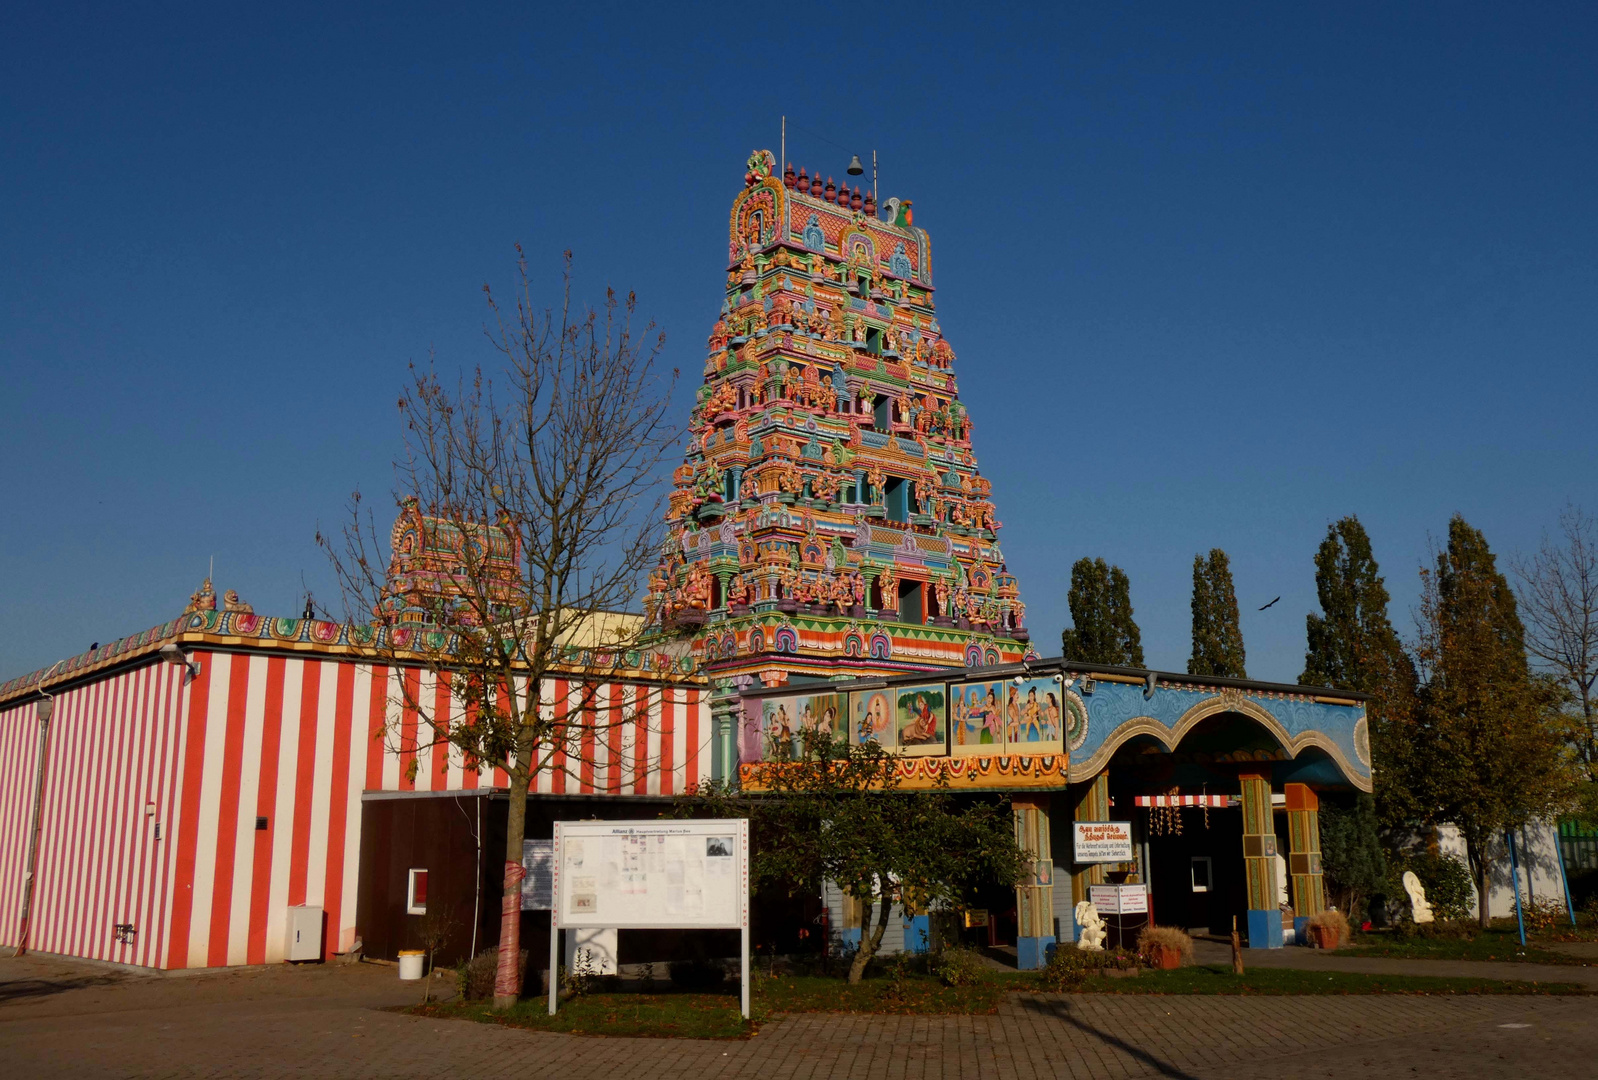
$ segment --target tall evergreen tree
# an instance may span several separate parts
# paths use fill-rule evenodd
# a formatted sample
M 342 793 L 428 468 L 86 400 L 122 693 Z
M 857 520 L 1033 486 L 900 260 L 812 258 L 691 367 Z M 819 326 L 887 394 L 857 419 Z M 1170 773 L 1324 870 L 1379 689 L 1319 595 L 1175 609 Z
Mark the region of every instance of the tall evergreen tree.
M 1207 557 L 1196 554 L 1193 569 L 1192 622 L 1192 650 L 1187 669 L 1189 674 L 1246 678 L 1245 654 L 1234 587 L 1228 557 L 1222 549 L 1214 548 Z
M 1062 634 L 1062 651 L 1065 659 L 1112 666 L 1143 667 L 1144 663 L 1140 632 L 1134 620 L 1128 578 L 1120 567 L 1108 565 L 1103 558 L 1084 558 L 1073 564 L 1068 598 L 1073 624 Z
M 1331 525 L 1315 557 L 1317 591 L 1322 613 L 1308 615 L 1306 666 L 1299 682 L 1308 685 L 1342 688 L 1368 694 L 1367 717 L 1373 760 L 1380 762 L 1375 774 L 1378 807 L 1385 822 L 1395 825 L 1416 819 L 1423 812 L 1408 777 L 1420 759 L 1413 735 L 1416 676 L 1414 666 L 1388 616 L 1389 597 L 1364 526 L 1351 515 Z
M 1478 893 L 1480 924 L 1487 927 L 1491 850 L 1509 828 L 1559 812 L 1568 804 L 1574 788 L 1573 762 L 1557 721 L 1557 689 L 1530 671 L 1516 600 L 1482 534 L 1457 515 L 1451 520 L 1446 548 L 1437 554 L 1434 567 L 1422 571 L 1423 587 L 1419 620 L 1420 640 L 1417 655 L 1423 680 L 1419 696 L 1417 739 L 1425 747 L 1426 767 L 1411 777 L 1436 822 L 1451 822 L 1459 828 Z

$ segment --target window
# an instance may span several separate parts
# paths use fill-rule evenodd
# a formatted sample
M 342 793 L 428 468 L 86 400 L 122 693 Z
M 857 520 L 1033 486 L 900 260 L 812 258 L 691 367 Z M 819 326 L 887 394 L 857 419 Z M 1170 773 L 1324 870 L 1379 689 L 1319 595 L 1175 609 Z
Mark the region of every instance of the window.
M 730 468 L 723 476 L 723 500 L 730 503 L 738 500 L 738 475 Z
M 867 330 L 867 351 L 873 354 L 881 354 L 881 347 L 882 335 L 880 330 L 874 327 Z
M 407 900 L 407 914 L 421 915 L 426 913 L 428 870 L 413 868 L 408 871 Z
M 908 482 L 902 478 L 891 477 L 886 480 L 885 491 L 885 502 L 888 520 L 903 523 L 909 521 L 908 494 Z
M 922 624 L 926 621 L 923 603 L 923 583 L 906 581 L 899 584 L 899 622 L 911 624 Z
M 840 490 L 840 500 L 843 505 L 852 505 L 856 503 L 856 489 L 854 484 L 843 484 Z
M 874 418 L 873 425 L 876 430 L 886 432 L 891 429 L 893 405 L 891 399 L 885 395 L 877 395 L 874 404 Z
M 1212 866 L 1210 857 L 1203 856 L 1191 858 L 1191 888 L 1193 893 L 1207 893 L 1210 888 L 1212 879 L 1211 874 Z

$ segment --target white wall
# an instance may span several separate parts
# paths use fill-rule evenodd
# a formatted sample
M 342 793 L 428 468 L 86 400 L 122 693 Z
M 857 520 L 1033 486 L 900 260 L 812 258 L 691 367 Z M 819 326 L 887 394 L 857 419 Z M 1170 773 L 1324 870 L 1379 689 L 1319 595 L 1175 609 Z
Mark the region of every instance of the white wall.
M 1559 850 L 1557 831 L 1551 823 L 1538 822 L 1527 826 L 1515 835 L 1521 895 L 1527 897 L 1528 873 L 1531 891 L 1529 899 L 1554 900 L 1563 907 L 1565 900 L 1564 886 L 1558 862 Z M 1490 885 L 1489 908 L 1491 917 L 1513 918 L 1514 891 L 1511 882 L 1511 864 L 1507 845 L 1501 840 L 1492 848 L 1493 864 L 1489 872 Z M 1440 852 L 1456 856 L 1462 862 L 1466 862 L 1466 847 L 1457 827 L 1444 824 L 1437 831 Z M 1472 915 L 1478 901 L 1472 888 Z

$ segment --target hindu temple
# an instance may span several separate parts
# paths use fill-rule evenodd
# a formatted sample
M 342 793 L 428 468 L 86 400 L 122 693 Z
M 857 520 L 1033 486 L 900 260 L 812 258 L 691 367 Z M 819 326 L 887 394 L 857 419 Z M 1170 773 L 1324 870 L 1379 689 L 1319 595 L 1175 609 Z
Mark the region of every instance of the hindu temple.
M 670 632 L 689 633 L 710 677 L 778 685 L 792 676 L 832 677 L 988 665 L 1021 660 L 1028 652 L 1025 607 L 998 543 L 999 522 L 973 448 L 974 423 L 959 399 L 955 353 L 937 318 L 930 236 L 913 224 L 911 203 L 892 198 L 880 212 L 873 192 L 786 167 L 780 176 L 769 150 L 750 157 L 743 187 L 731 206 L 724 299 L 708 340 L 704 376 L 689 423 L 690 442 L 670 495 L 668 547 L 650 584 L 648 608 Z

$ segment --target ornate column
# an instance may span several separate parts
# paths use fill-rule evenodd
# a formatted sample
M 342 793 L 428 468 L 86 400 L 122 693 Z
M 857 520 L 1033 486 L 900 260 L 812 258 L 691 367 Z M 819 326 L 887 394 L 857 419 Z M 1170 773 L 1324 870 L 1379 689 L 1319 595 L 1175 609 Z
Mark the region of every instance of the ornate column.
M 1110 819 L 1107 772 L 1101 772 L 1079 789 L 1073 820 L 1082 822 L 1105 821 Z M 1104 864 L 1087 864 L 1079 866 L 1073 862 L 1072 879 L 1072 905 L 1088 899 L 1088 886 L 1095 884 L 1103 884 L 1105 879 Z
M 1275 861 L 1277 851 L 1269 777 L 1256 774 L 1245 774 L 1240 777 L 1243 824 L 1243 849 L 1248 895 L 1247 928 L 1250 948 L 1281 948 L 1283 941 L 1280 910 L 1277 901 L 1279 893 Z
M 1324 911 L 1326 904 L 1322 873 L 1318 815 L 1318 797 L 1307 784 L 1287 783 L 1285 789 L 1290 851 L 1288 860 L 1295 914 L 1302 919 Z
M 741 730 L 741 698 L 730 680 L 717 680 L 711 693 L 710 702 L 712 729 L 711 778 L 721 782 L 731 782 L 737 779 Z
M 1032 872 L 1017 888 L 1018 950 L 1018 967 L 1023 970 L 1041 969 L 1047 963 L 1049 951 L 1056 945 L 1053 920 L 1052 849 L 1048 816 L 1049 794 L 1011 797 L 1017 843 L 1030 862 Z

